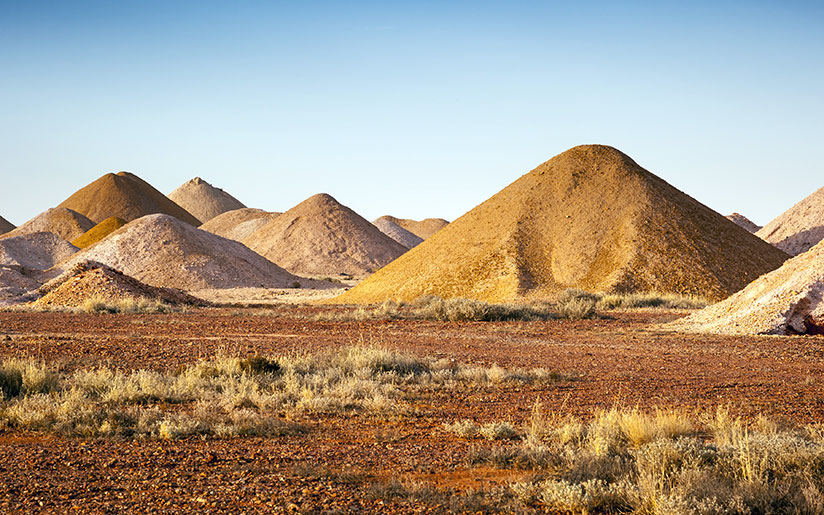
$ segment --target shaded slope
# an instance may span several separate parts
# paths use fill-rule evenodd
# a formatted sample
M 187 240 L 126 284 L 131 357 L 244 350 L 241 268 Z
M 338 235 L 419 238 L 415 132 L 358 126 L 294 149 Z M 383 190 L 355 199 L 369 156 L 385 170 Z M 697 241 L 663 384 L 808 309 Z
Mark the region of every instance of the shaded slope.
M 278 288 L 289 287 L 296 282 L 307 283 L 253 252 L 240 243 L 200 230 L 169 215 L 156 214 L 143 217 L 130 223 L 114 232 L 98 243 L 81 251 L 69 260 L 58 265 L 63 271 L 82 261 L 93 261 L 105 264 L 150 285 L 188 290 L 216 288 L 251 287 Z
M 248 247 L 293 273 L 312 275 L 331 275 L 346 274 L 354 276 L 364 276 L 385 265 L 404 253 L 407 249 L 384 234 L 375 226 L 350 209 L 340 204 L 332 197 L 326 194 L 319 194 L 311 197 L 272 220 L 243 241 Z
M 732 221 L 749 232 L 752 233 L 756 233 L 761 227 L 756 224 L 742 214 L 736 212 L 726 216 L 726 218 Z
M 397 218 L 389 215 L 384 215 L 376 220 L 386 220 L 391 222 L 414 234 L 424 240 L 428 238 L 441 229 L 449 224 L 447 220 L 440 218 L 429 218 L 419 221 L 408 219 Z
M 793 206 L 756 232 L 756 235 L 769 242 L 791 255 L 797 255 L 810 249 L 824 238 L 824 187 L 816 191 Z
M 200 225 L 200 221 L 149 184 L 133 174 L 126 172 L 109 173 L 77 191 L 58 206 L 75 210 L 97 223 L 113 216 L 121 218 L 128 222 L 149 214 L 160 213 L 170 215 L 195 226 Z
M 94 244 L 101 240 L 113 232 L 126 224 L 126 221 L 117 217 L 110 217 L 99 223 L 80 236 L 70 242 L 77 247 L 82 249 Z
M 11 237 L 40 232 L 50 232 L 65 240 L 71 240 L 81 235 L 92 227 L 95 224 L 85 216 L 73 210 L 59 207 L 49 209 L 39 214 L 30 220 L 13 230 L 2 235 L 2 237 Z
M 9 222 L 1 216 L 0 217 L 0 235 L 4 234 L 15 229 L 15 226 Z
M 373 224 L 382 232 L 405 247 L 410 249 L 420 244 L 423 240 L 422 238 L 407 230 L 388 219 L 383 217 L 373 221 Z
M 723 301 L 705 308 L 685 318 L 663 326 L 676 330 L 687 332 L 729 334 L 824 334 L 824 241 L 811 249 L 785 262 L 780 268 L 762 276 L 740 291 Z
M 169 198 L 204 223 L 219 215 L 228 211 L 247 207 L 227 192 L 213 186 L 199 177 L 195 177 L 182 185 L 167 196 Z
M 496 301 L 551 297 L 569 286 L 594 291 L 678 293 L 716 300 L 728 296 L 762 274 L 779 267 L 787 256 L 637 165 L 632 159 L 611 147 L 596 145 L 577 146 L 542 164 L 338 298 L 337 302 L 370 303 L 392 298 L 409 300 L 425 294 Z

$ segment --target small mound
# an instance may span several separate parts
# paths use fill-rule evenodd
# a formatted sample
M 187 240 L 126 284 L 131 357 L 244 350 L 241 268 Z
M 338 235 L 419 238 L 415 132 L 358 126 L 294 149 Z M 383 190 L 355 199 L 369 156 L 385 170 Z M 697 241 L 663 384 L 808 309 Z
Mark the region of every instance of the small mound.
M 179 290 L 168 288 L 161 288 L 150 286 L 105 265 L 93 262 L 84 261 L 77 264 L 70 270 L 43 286 L 39 292 L 44 295 L 32 304 L 41 308 L 66 307 L 82 307 L 85 302 L 91 299 L 101 300 L 108 303 L 115 303 L 128 299 L 144 299 L 172 305 L 184 305 L 203 306 L 207 303 Z
M 741 291 L 720 302 L 687 317 L 665 325 L 669 329 L 687 332 L 748 335 L 763 334 L 785 335 L 790 334 L 824 334 L 824 240 L 808 251 L 787 261 L 780 268 L 758 278 Z
M 824 187 L 819 189 L 790 208 L 759 230 L 755 234 L 791 255 L 798 255 L 810 249 L 824 238 Z
M 152 286 L 192 290 L 216 288 L 253 287 L 280 288 L 289 287 L 298 282 L 305 286 L 312 283 L 289 273 L 239 243 L 196 228 L 169 215 L 155 214 L 137 219 L 112 233 L 96 244 L 83 250 L 59 266 L 64 271 L 83 261 L 93 261 L 105 264 Z
M 343 274 L 354 276 L 365 276 L 390 262 L 408 250 L 403 246 L 384 234 L 375 226 L 347 207 L 342 205 L 329 195 L 319 194 L 311 197 L 272 220 L 242 241 L 248 247 L 293 273 L 312 275 L 332 276 Z
M 0 239 L 0 265 L 16 267 L 31 270 L 45 270 L 75 254 L 79 249 L 55 234 L 50 232 L 38 232 Z
M 59 207 L 49 209 L 41 213 L 17 228 L 2 235 L 2 238 L 12 237 L 41 232 L 50 232 L 55 234 L 62 239 L 71 241 L 84 233 L 95 224 L 85 216 L 73 210 Z
M 227 238 L 237 241 L 242 241 L 264 225 L 282 213 L 275 212 L 268 212 L 260 209 L 252 208 L 243 208 L 226 212 L 215 217 L 203 224 L 200 228 L 218 235 Z
M 118 217 L 110 217 L 93 227 L 80 236 L 70 242 L 75 246 L 81 249 L 88 247 L 101 240 L 113 232 L 126 224 L 126 221 Z
M 732 221 L 749 232 L 752 233 L 756 233 L 761 227 L 756 224 L 743 215 L 736 212 L 726 216 L 726 218 Z
M 234 210 L 246 208 L 241 202 L 223 190 L 213 186 L 199 177 L 195 177 L 185 183 L 169 194 L 168 198 L 175 202 L 204 223 L 223 213 Z
M 109 173 L 77 191 L 58 206 L 74 210 L 84 215 L 94 222 L 93 225 L 114 216 L 129 222 L 146 215 L 160 213 L 169 215 L 195 226 L 200 225 L 200 221 L 188 212 L 136 175 L 126 172 Z M 82 232 L 71 238 L 79 236 Z
M 450 223 L 446 220 L 441 218 L 429 218 L 419 221 L 408 219 L 397 218 L 389 215 L 385 215 L 376 220 L 385 220 L 391 222 L 412 233 L 424 240 L 428 238 Z
M 410 249 L 423 242 L 423 239 L 393 222 L 385 218 L 380 218 L 373 221 L 373 224 L 382 232 L 408 249 Z
M 1 216 L 0 217 L 0 235 L 4 234 L 11 231 L 15 229 L 15 226 L 9 222 Z
M 491 302 L 549 299 L 568 288 L 614 293 L 657 292 L 719 300 L 737 291 L 762 274 L 779 267 L 788 256 L 639 166 L 630 158 L 612 147 L 586 144 L 567 151 L 542 164 L 335 300 L 341 303 L 374 303 L 389 300 L 412 300 L 425 294 L 448 298 L 461 297 Z

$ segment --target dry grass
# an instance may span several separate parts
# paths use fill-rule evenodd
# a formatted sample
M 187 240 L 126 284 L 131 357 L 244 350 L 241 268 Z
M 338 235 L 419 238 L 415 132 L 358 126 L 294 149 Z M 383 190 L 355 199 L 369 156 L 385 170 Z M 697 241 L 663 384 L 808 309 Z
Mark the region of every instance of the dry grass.
M 225 436 L 248 435 L 277 435 L 297 429 L 292 419 L 305 414 L 362 412 L 383 416 L 406 413 L 410 406 L 408 400 L 428 390 L 458 388 L 470 386 L 506 386 L 558 381 L 558 375 L 543 369 L 509 371 L 496 366 L 484 368 L 404 354 L 378 347 L 350 347 L 330 353 L 238 358 L 221 355 L 169 372 L 138 370 L 127 372 L 107 368 L 85 369 L 69 373 L 59 373 L 42 364 L 24 360 L 6 360 L 0 367 L 0 386 L 6 399 L 0 406 L 0 424 L 15 428 L 87 436 L 141 436 L 174 438 L 191 435 Z
M 824 441 L 820 427 L 783 428 L 763 418 L 746 422 L 722 409 L 709 416 L 692 417 L 681 411 L 657 410 L 649 413 L 634 409 L 614 409 L 597 413 L 587 422 L 545 413 L 538 408 L 527 425 L 521 442 L 490 448 L 474 446 L 468 454 L 469 464 L 490 464 L 498 467 L 532 469 L 542 473 L 541 478 L 509 485 L 516 496 L 527 505 L 577 513 L 697 514 L 801 513 L 818 514 L 824 505 Z
M 617 294 L 613 293 L 592 293 L 577 289 L 567 289 L 560 293 L 556 301 L 557 305 L 564 305 L 576 302 L 588 305 L 592 305 L 594 309 L 605 311 L 619 309 L 657 308 L 670 309 L 699 309 L 705 307 L 709 304 L 706 300 L 698 297 L 684 296 L 674 294 L 640 293 Z

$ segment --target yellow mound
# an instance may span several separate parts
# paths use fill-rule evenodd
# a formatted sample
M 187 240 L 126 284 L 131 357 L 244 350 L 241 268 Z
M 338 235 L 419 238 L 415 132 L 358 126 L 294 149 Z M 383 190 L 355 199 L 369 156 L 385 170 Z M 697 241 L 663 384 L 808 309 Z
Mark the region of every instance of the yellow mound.
M 58 206 L 71 209 L 85 215 L 96 224 L 114 215 L 128 222 L 149 214 L 161 213 L 173 216 L 194 226 L 200 225 L 200 221 L 191 214 L 149 184 L 133 174 L 126 172 L 120 172 L 116 174 L 109 173 L 77 191 Z
M 127 222 L 121 218 L 117 217 L 109 217 L 96 225 L 72 241 L 71 243 L 77 247 L 82 249 L 94 244 L 101 240 L 119 228 L 127 224 Z
M 544 163 L 333 301 L 343 303 L 371 303 L 389 299 L 410 300 L 425 294 L 447 297 L 464 297 L 493 302 L 548 298 L 569 287 L 602 292 L 655 292 L 697 296 L 716 301 L 740 289 L 760 275 L 780 266 L 788 256 L 650 173 L 619 151 L 608 146 L 590 145 L 573 148 Z

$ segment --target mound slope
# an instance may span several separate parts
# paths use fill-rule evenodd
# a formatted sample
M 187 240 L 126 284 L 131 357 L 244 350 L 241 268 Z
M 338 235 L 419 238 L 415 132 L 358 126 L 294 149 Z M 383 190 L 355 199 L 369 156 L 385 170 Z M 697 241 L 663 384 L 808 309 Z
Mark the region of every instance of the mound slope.
M 745 216 L 739 213 L 735 212 L 731 214 L 726 216 L 726 218 L 732 221 L 749 232 L 752 233 L 756 233 L 761 227 L 756 224 L 749 219 Z
M 187 211 L 168 198 L 149 184 L 135 175 L 127 172 L 106 174 L 73 194 L 58 206 L 74 210 L 84 215 L 96 224 L 112 216 L 121 218 L 129 222 L 148 214 L 161 213 L 173 216 L 185 222 L 196 226 L 200 225 L 200 221 Z
M 155 214 L 137 219 L 114 232 L 98 243 L 79 252 L 73 257 L 58 266 L 65 271 L 83 261 L 93 261 L 105 264 L 152 286 L 175 288 L 185 290 L 243 287 L 281 288 L 289 287 L 296 282 L 303 284 L 308 282 L 287 272 L 239 243 L 196 228 L 169 215 Z
M 593 291 L 678 293 L 719 300 L 739 290 L 755 278 L 780 266 L 788 256 L 640 167 L 631 158 L 611 147 L 586 144 L 569 150 L 545 162 L 335 300 L 344 303 L 367 303 L 393 299 L 409 300 L 425 294 L 496 301 L 552 297 L 565 288 L 573 287 Z
M 756 232 L 756 235 L 769 242 L 791 255 L 797 255 L 807 251 L 824 238 L 824 187 L 819 189 L 790 208 Z
M 730 334 L 824 334 L 824 241 L 807 251 L 785 262 L 783 266 L 759 278 L 740 291 L 723 301 L 705 308 L 685 318 L 666 325 L 670 329 L 688 332 Z
M 414 234 L 424 240 L 428 238 L 436 232 L 449 224 L 447 220 L 440 218 L 429 218 L 419 221 L 408 219 L 397 218 L 389 215 L 384 215 L 376 220 L 386 220 L 393 223 Z
M 200 228 L 226 238 L 241 241 L 249 236 L 281 213 L 275 212 L 268 212 L 260 209 L 252 208 L 243 208 L 226 212 L 215 217 L 203 224 Z
M 408 249 L 410 249 L 419 244 L 424 240 L 422 238 L 407 230 L 388 219 L 382 217 L 373 221 L 373 224 L 382 232 Z
M 85 216 L 73 210 L 59 207 L 49 209 L 39 214 L 30 220 L 13 230 L 3 235 L 2 237 L 11 237 L 40 232 L 50 232 L 65 240 L 71 240 L 81 235 L 92 227 L 95 224 Z
M 15 229 L 15 226 L 9 222 L 1 216 L 0 217 L 0 235 L 4 234 Z
M 247 207 L 225 191 L 213 186 L 199 177 L 195 177 L 182 185 L 167 196 L 169 198 L 204 223 L 219 215 L 228 211 Z
M 342 205 L 328 194 L 318 194 L 309 198 L 277 217 L 242 241 L 248 247 L 293 273 L 312 275 L 329 275 L 346 274 L 354 276 L 364 276 L 385 265 L 408 250 L 383 233 L 375 226 L 347 207 Z
M 85 248 L 101 240 L 114 231 L 127 224 L 126 221 L 118 217 L 109 217 L 96 225 L 78 237 L 71 241 L 72 244 L 79 248 Z
M 32 270 L 45 270 L 75 254 L 79 249 L 55 234 L 50 232 L 39 232 L 0 239 L 0 265 Z
M 149 286 L 110 267 L 99 263 L 85 261 L 77 264 L 70 270 L 42 287 L 40 292 L 45 294 L 32 304 L 39 307 L 81 307 L 86 300 L 94 298 L 109 302 L 115 302 L 127 299 L 145 299 L 173 305 L 205 305 L 205 302 L 179 290 Z

